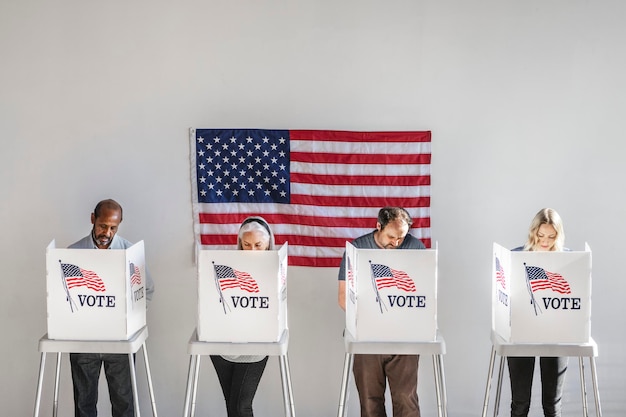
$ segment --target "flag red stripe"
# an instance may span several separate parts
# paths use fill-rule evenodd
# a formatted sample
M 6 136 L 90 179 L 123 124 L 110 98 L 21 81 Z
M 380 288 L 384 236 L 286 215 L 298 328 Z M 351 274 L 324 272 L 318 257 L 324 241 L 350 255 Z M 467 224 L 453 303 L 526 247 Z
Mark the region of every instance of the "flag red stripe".
M 294 235 L 279 235 L 275 235 L 275 241 L 276 245 L 281 245 L 288 241 L 290 246 L 326 247 L 333 248 L 345 248 L 346 241 L 350 242 L 355 239 L 352 237 L 346 237 L 340 238 L 323 236 L 319 237 L 314 236 Z M 201 234 L 201 244 L 206 245 L 237 245 L 237 237 L 228 235 L 218 234 Z M 429 247 L 430 243 L 429 237 L 424 239 L 420 239 L 425 246 Z
M 69 289 L 80 286 L 84 286 L 95 291 L 105 291 L 105 287 L 101 280 L 99 283 L 92 280 L 85 279 L 81 277 L 68 277 L 66 280 Z
M 431 183 L 431 178 L 429 175 L 419 176 L 397 176 L 393 177 L 369 176 L 360 176 L 356 175 L 352 176 L 336 175 L 306 174 L 300 173 L 291 173 L 291 183 L 331 185 L 370 185 L 374 186 L 379 185 L 386 185 L 392 182 L 394 186 L 429 186 Z
M 376 278 L 376 285 L 378 289 L 381 289 L 395 287 L 395 283 L 393 279 L 389 278 Z
M 416 165 L 429 164 L 431 159 L 431 154 L 342 154 L 318 152 L 313 153 L 305 152 L 290 152 L 290 162 L 314 163 L 329 164 L 359 164 L 392 165 L 406 165 L 404 164 Z
M 237 245 L 237 235 L 210 234 L 200 234 L 200 243 L 203 245 Z
M 334 206 L 341 207 L 376 207 L 397 206 L 407 208 L 409 211 L 411 207 L 429 207 L 430 203 L 430 197 L 378 197 L 374 196 L 370 197 L 319 196 L 303 195 L 295 195 L 291 194 L 291 204 L 300 205 Z
M 354 239 L 350 237 L 337 237 L 320 236 L 322 237 L 299 235 L 276 235 L 276 244 L 282 244 L 288 241 L 290 245 L 307 246 L 339 247 L 344 248 L 346 241 L 351 241 Z
M 394 268 L 390 268 L 394 277 L 398 279 L 404 279 L 409 278 L 409 276 L 405 271 L 393 269 Z
M 547 280 L 540 280 L 542 281 L 537 280 L 533 280 L 532 282 L 531 280 L 531 286 L 533 290 L 534 291 L 547 289 L 551 289 L 552 288 L 550 284 Z
M 240 286 L 239 285 L 236 279 L 230 278 L 223 278 L 219 279 L 220 288 L 224 290 L 225 289 L 237 288 Z
M 336 247 L 345 247 L 345 241 L 353 241 L 353 237 L 337 238 L 323 236 L 321 237 L 298 235 L 275 235 L 275 241 L 276 245 L 281 245 L 287 241 L 290 245 L 307 246 Z M 201 243 L 204 245 L 235 245 L 238 237 L 220 234 L 201 234 Z
M 289 255 L 289 263 L 291 266 L 314 267 L 338 267 L 340 262 L 340 258 L 321 257 L 297 256 Z
M 259 286 L 247 285 L 243 283 L 240 283 L 240 289 L 244 290 L 245 291 L 253 293 L 260 292 L 260 291 L 258 287 Z
M 309 226 L 334 227 L 340 226 L 354 228 L 375 228 L 376 220 L 370 217 L 363 218 L 357 217 L 352 218 L 342 217 L 330 217 L 266 213 L 262 216 L 267 220 L 269 224 L 289 224 Z M 253 214 L 247 213 L 199 213 L 199 222 L 202 224 L 239 224 L 246 218 Z M 430 227 L 430 217 L 420 218 L 413 218 L 413 228 L 426 228 Z M 262 214 L 262 209 L 258 211 Z
M 291 140 L 307 140 L 330 141 L 353 142 L 431 142 L 431 131 L 413 132 L 367 132 L 320 130 L 290 130 L 290 136 Z

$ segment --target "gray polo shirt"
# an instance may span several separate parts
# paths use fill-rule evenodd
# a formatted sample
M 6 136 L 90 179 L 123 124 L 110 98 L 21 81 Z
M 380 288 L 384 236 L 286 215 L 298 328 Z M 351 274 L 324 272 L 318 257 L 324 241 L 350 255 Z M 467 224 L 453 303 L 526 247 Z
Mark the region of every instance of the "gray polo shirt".
M 375 230 L 371 232 L 355 239 L 352 243 L 355 247 L 363 249 L 381 249 L 376 243 L 374 237 Z M 421 241 L 410 234 L 407 234 L 401 244 L 394 250 L 401 249 L 425 249 L 424 245 Z M 344 254 L 340 266 L 338 280 L 345 280 L 345 271 L 346 255 Z

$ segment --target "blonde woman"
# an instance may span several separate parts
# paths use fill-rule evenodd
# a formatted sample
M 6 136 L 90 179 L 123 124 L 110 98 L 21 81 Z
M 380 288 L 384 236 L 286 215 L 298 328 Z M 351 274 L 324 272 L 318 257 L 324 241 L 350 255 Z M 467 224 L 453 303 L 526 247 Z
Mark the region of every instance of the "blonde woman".
M 541 251 L 564 251 L 564 232 L 562 220 L 557 212 L 550 208 L 544 208 L 536 214 L 530 225 L 527 241 L 524 246 L 512 250 Z M 568 357 L 541 357 L 539 361 L 541 374 L 543 412 L 545 417 L 560 417 L 564 379 L 568 361 Z M 511 386 L 511 417 L 528 416 L 530 407 L 533 375 L 535 364 L 535 357 L 507 357 Z
M 248 355 L 238 356 L 222 356 L 212 355 L 211 359 L 215 368 L 225 399 L 228 417 L 253 417 L 252 403 L 261 378 L 267 363 L 268 357 Z M 262 217 L 249 217 L 242 222 L 239 230 L 237 248 L 241 250 L 274 250 L 274 236 L 267 222 Z

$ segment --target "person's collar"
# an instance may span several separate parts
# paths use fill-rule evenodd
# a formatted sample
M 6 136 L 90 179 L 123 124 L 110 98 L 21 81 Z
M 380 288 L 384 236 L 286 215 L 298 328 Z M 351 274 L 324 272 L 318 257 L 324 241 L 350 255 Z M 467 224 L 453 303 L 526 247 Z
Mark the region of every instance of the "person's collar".
M 377 237 L 379 232 L 378 229 L 375 229 L 372 234 L 375 244 L 378 248 L 382 249 L 382 248 L 378 242 L 378 241 Z

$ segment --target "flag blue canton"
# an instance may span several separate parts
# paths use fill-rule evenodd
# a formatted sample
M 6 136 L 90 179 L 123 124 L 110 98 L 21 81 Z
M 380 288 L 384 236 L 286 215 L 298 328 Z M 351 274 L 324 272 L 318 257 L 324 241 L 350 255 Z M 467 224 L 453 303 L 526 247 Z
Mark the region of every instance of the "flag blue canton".
M 548 280 L 548 276 L 546 274 L 544 269 L 536 266 L 526 266 L 526 270 L 528 275 L 529 280 Z
M 236 275 L 234 271 L 231 267 L 224 265 L 214 265 L 214 268 L 218 278 L 221 279 L 231 278 L 236 279 Z
M 371 264 L 371 268 L 375 278 L 389 277 L 393 277 L 393 274 L 391 270 L 388 266 L 381 264 Z
M 254 203 L 290 203 L 290 185 L 289 130 L 257 130 L 197 129 L 196 134 L 196 163 L 198 198 L 199 203 L 227 203 L 231 202 Z

